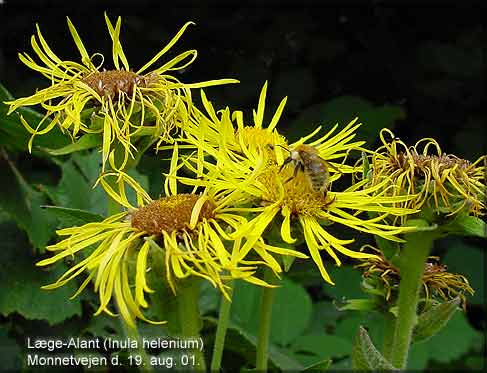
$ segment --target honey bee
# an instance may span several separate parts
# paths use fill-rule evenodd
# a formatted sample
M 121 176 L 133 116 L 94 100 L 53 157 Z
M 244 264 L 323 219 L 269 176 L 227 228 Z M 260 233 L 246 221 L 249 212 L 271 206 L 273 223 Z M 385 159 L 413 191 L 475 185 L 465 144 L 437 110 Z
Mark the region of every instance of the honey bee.
M 293 162 L 295 166 L 293 176 L 284 182 L 287 182 L 295 178 L 300 169 L 306 176 L 312 190 L 316 192 L 322 193 L 324 197 L 326 197 L 330 180 L 330 175 L 328 169 L 330 165 L 327 161 L 320 157 L 317 149 L 309 145 L 301 144 L 290 150 L 283 148 L 289 151 L 290 155 L 280 167 L 279 172 L 289 163 Z

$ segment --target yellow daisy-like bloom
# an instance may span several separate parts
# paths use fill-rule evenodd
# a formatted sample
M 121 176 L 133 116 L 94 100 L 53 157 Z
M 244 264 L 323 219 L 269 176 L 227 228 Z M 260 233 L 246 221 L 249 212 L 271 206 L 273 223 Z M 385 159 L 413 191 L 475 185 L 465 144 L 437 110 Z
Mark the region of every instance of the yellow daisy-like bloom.
M 286 104 L 287 97 L 282 99 L 269 124 L 265 125 L 264 121 L 265 105 L 267 90 L 267 82 L 264 83 L 260 94 L 257 109 L 253 111 L 251 124 L 246 124 L 242 111 L 231 111 L 228 107 L 217 113 L 212 104 L 201 90 L 201 96 L 207 115 L 195 108 L 195 114 L 186 128 L 180 141 L 188 147 L 195 147 L 198 151 L 198 157 L 202 158 L 204 154 L 210 154 L 217 162 L 220 158 L 229 156 L 232 160 L 240 162 L 247 162 L 249 168 L 255 167 L 260 160 L 260 154 L 264 154 L 264 162 L 271 164 L 277 163 L 281 164 L 288 155 L 286 149 L 294 149 L 316 136 L 321 131 L 322 126 L 317 127 L 312 133 L 289 145 L 286 138 L 279 133 L 276 128 Z M 344 173 L 351 173 L 356 171 L 353 167 L 343 164 L 344 159 L 351 150 L 358 149 L 366 142 L 362 141 L 352 141 L 355 136 L 354 132 L 361 124 L 355 119 L 337 133 L 338 123 L 334 126 L 323 136 L 307 144 L 315 148 L 319 156 L 329 163 L 332 181 L 338 178 Z M 333 162 L 340 158 L 340 162 Z
M 51 50 L 37 26 L 37 34 L 32 36 L 31 45 L 41 63 L 37 62 L 26 53 L 19 53 L 20 60 L 30 68 L 39 72 L 51 81 L 51 85 L 30 96 L 7 102 L 10 106 L 9 114 L 22 106 L 42 105 L 47 111 L 45 117 L 34 127 L 21 117 L 21 122 L 32 135 L 28 145 L 31 152 L 33 136 L 45 134 L 57 126 L 68 133 L 73 139 L 84 133 L 101 135 L 103 166 L 119 143 L 125 154 L 114 168 L 123 169 L 129 156 L 133 157 L 138 148 L 133 144 L 139 137 L 148 136 L 159 144 L 163 141 L 171 140 L 172 132 L 177 128 L 184 128 L 189 121 L 192 106 L 190 89 L 237 82 L 236 80 L 226 79 L 189 84 L 183 83 L 167 73 L 185 68 L 195 60 L 198 51 L 190 50 L 182 53 L 157 67 L 154 66 L 171 48 L 177 42 L 191 22 L 186 23 L 171 41 L 148 62 L 136 71 L 132 71 L 124 52 L 120 40 L 121 18 L 113 25 L 105 14 L 105 19 L 109 34 L 112 40 L 112 56 L 114 69 L 106 71 L 103 67 L 104 57 L 101 53 L 89 54 L 71 21 L 67 18 L 68 27 L 81 57 L 81 63 L 61 59 Z
M 399 139 L 394 137 L 393 133 L 387 129 L 383 129 L 380 134 L 383 145 L 371 155 L 369 176 L 372 186 L 380 183 L 386 178 L 398 187 L 391 190 L 396 194 L 417 195 L 408 201 L 403 202 L 403 206 L 418 209 L 426 207 L 433 208 L 436 213 L 447 213 L 447 215 L 453 215 L 465 209 L 475 215 L 482 215 L 485 208 L 486 187 L 485 182 L 485 170 L 487 166 L 487 156 L 482 156 L 473 163 L 450 154 L 443 153 L 439 145 L 434 139 L 426 138 L 419 141 L 413 146 L 409 147 Z M 391 137 L 390 141 L 386 141 L 386 135 Z
M 296 221 L 301 228 L 310 254 L 326 282 L 333 283 L 323 264 L 319 251 L 324 250 L 333 258 L 337 265 L 342 264 L 336 252 L 355 258 L 365 258 L 371 255 L 350 250 L 344 246 L 351 243 L 353 239 L 343 240 L 332 235 L 324 226 L 336 222 L 357 230 L 376 235 L 390 240 L 401 241 L 396 235 L 416 228 L 393 227 L 383 221 L 390 215 L 405 215 L 416 211 L 403 208 L 397 208 L 392 205 L 407 200 L 409 196 L 386 196 L 382 193 L 374 196 L 376 192 L 387 190 L 388 179 L 376 186 L 363 189 L 366 181 L 360 182 L 342 192 L 331 192 L 330 182 L 339 177 L 342 173 L 353 169 L 336 162 L 330 169 L 336 173 L 327 180 L 328 159 L 345 158 L 350 150 L 359 149 L 363 142 L 350 142 L 354 138 L 355 120 L 332 137 L 335 127 L 324 136 L 313 142 L 304 145 L 317 131 L 288 146 L 286 139 L 275 130 L 277 120 L 275 115 L 269 130 L 262 128 L 261 118 L 254 127 L 239 126 L 234 130 L 230 123 L 230 109 L 222 110 L 220 120 L 207 101 L 206 106 L 212 120 L 214 131 L 210 131 L 210 120 L 202 119 L 203 125 L 179 141 L 199 150 L 183 159 L 182 164 L 197 175 L 198 179 L 179 177 L 180 182 L 189 185 L 210 187 L 230 196 L 237 194 L 241 196 L 239 206 L 235 206 L 235 210 L 257 216 L 239 228 L 232 237 L 247 239 L 238 252 L 241 259 L 246 256 L 272 223 L 279 224 L 282 240 L 289 244 L 297 242 L 291 228 Z M 289 152 L 292 157 L 297 148 L 314 152 L 313 165 L 304 166 L 304 170 L 284 164 L 284 158 L 277 155 L 277 148 Z M 258 110 L 254 114 L 254 119 L 263 117 L 263 106 L 266 85 L 264 88 Z M 319 191 L 314 186 L 316 179 L 321 180 L 326 185 Z M 215 143 L 217 130 L 223 131 L 222 137 Z M 375 217 L 360 216 L 370 212 L 378 213 Z M 205 158 L 204 153 L 210 154 L 212 159 Z
M 140 307 L 148 307 L 144 292 L 152 292 L 146 281 L 146 273 L 150 265 L 151 258 L 150 251 L 162 248 L 164 255 L 164 264 L 167 282 L 175 293 L 176 289 L 174 278 L 183 278 L 192 275 L 204 278 L 225 291 L 222 276 L 223 264 L 220 260 L 228 260 L 229 255 L 224 248 L 220 237 L 214 227 L 221 222 L 216 203 L 193 194 L 180 194 L 159 199 L 130 212 L 124 212 L 110 217 L 102 222 L 89 223 L 82 226 L 62 229 L 56 233 L 60 236 L 69 236 L 59 243 L 47 247 L 48 251 L 59 252 L 52 257 L 41 261 L 36 265 L 42 266 L 52 264 L 64 258 L 81 254 L 82 260 L 67 271 L 53 284 L 42 287 L 46 289 L 52 289 L 62 286 L 85 271 L 90 273 L 73 297 L 77 295 L 94 279 L 95 291 L 99 293 L 100 305 L 95 315 L 105 312 L 113 316 L 113 312 L 109 310 L 109 303 L 114 293 L 120 314 L 128 324 L 133 326 L 135 317 L 148 321 L 141 312 Z M 239 216 L 227 214 L 223 222 L 237 226 L 243 222 Z M 251 267 L 243 269 L 233 268 L 235 277 L 251 277 Z
M 256 241 L 254 247 L 264 260 L 247 260 L 238 254 L 242 239 L 231 239 L 230 234 L 246 223 L 246 219 L 233 211 L 234 200 L 206 190 L 202 195 L 177 193 L 174 182 L 166 182 L 166 196 L 154 202 L 132 178 L 122 173 L 124 180 L 119 181 L 119 189 L 117 193 L 107 182 L 106 191 L 121 204 L 127 207 L 131 206 L 125 195 L 125 185 L 133 186 L 138 198 L 139 208 L 112 216 L 102 222 L 59 230 L 57 235 L 69 237 L 54 245 L 48 246 L 46 250 L 59 252 L 52 257 L 41 261 L 36 265 L 50 265 L 64 258 L 80 254 L 83 259 L 64 274 L 53 284 L 43 287 L 50 290 L 59 287 L 86 271 L 90 274 L 73 297 L 78 295 L 94 277 L 95 290 L 99 293 L 100 305 L 95 315 L 105 312 L 114 315 L 108 306 L 113 294 L 121 314 L 125 321 L 133 327 L 135 317 L 148 321 L 141 312 L 140 307 L 149 307 L 143 292 L 152 292 L 146 281 L 146 273 L 151 261 L 151 250 L 162 250 L 167 284 L 176 292 L 176 279 L 182 279 L 192 275 L 204 278 L 220 289 L 225 297 L 229 298 L 227 280 L 238 278 L 260 286 L 272 286 L 253 275 L 259 265 L 268 265 L 277 273 L 282 272 L 278 263 L 268 252 L 306 258 L 302 253 L 265 244 L 262 239 Z M 171 166 L 176 165 L 177 145 Z
M 439 258 L 435 256 L 429 256 L 429 260 L 426 264 L 422 278 L 423 292 L 423 296 L 427 299 L 442 299 L 447 301 L 459 296 L 464 311 L 466 307 L 466 302 L 465 293 L 473 295 L 474 291 L 469 284 L 467 278 L 462 275 L 447 272 L 447 266 L 439 264 Z M 384 291 L 385 300 L 391 302 L 396 298 L 400 280 L 400 272 L 399 268 L 386 259 L 379 249 L 367 245 L 362 248 L 368 247 L 378 254 L 377 256 L 359 260 L 362 262 L 354 267 L 364 270 L 363 277 L 370 280 L 378 280 L 381 284 L 381 289 L 376 289 L 380 292 Z

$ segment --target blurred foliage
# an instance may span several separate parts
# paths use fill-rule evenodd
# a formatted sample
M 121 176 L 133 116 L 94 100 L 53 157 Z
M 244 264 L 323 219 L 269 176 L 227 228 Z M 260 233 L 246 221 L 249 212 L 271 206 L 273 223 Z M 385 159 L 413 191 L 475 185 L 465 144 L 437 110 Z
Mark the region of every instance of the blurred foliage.
M 358 134 L 371 147 L 377 145 L 377 131 L 384 126 L 393 129 L 399 137 L 411 144 L 423 137 L 436 137 L 445 152 L 472 160 L 485 152 L 485 79 L 482 52 L 485 47 L 480 12 L 474 7 L 384 7 L 377 1 L 361 7 L 339 6 L 310 9 L 272 6 L 253 9 L 245 6 L 213 8 L 189 4 L 182 8 L 164 8 L 164 4 L 141 0 L 127 9 L 118 3 L 107 9 L 110 16 L 123 15 L 122 39 L 129 62 L 136 68 L 146 62 L 185 21 L 192 20 L 196 22 L 179 43 L 177 51 L 198 48 L 199 59 L 179 78 L 186 82 L 228 77 L 241 79 L 240 85 L 208 89 L 208 96 L 218 106 L 244 110 L 246 120 L 250 120 L 250 109 L 256 106 L 258 92 L 265 79 L 269 80 L 268 121 L 282 97 L 288 96 L 288 102 L 279 127 L 292 141 L 321 125 L 326 132 L 335 122 L 343 126 L 357 115 L 363 124 Z M 17 114 L 6 117 L 6 106 L 0 103 L 0 241 L 0 343 L 3 347 L 1 361 L 4 369 L 16 369 L 25 363 L 19 356 L 26 351 L 26 336 L 124 336 L 119 321 L 104 315 L 95 317 L 97 298 L 88 288 L 79 298 L 68 300 L 77 288 L 75 283 L 54 291 L 43 291 L 38 288 L 55 280 L 69 262 L 42 271 L 33 265 L 43 254 L 45 246 L 55 240 L 55 229 L 98 219 L 106 214 L 106 197 L 100 187 L 92 189 L 100 168 L 98 150 L 85 150 L 75 153 L 55 156 L 46 150 L 69 146 L 70 142 L 57 130 L 35 139 L 32 156 L 26 152 L 29 136 L 19 122 Z M 270 356 L 272 369 L 318 367 L 351 368 L 352 345 L 360 324 L 367 327 L 373 344 L 379 348 L 382 343 L 382 319 L 378 313 L 338 311 L 335 305 L 347 299 L 360 298 L 360 274 L 346 262 L 342 268 L 326 265 L 337 286 L 325 286 L 313 266 L 297 260 L 277 291 L 272 320 Z M 37 21 L 53 50 L 65 58 L 78 58 L 63 18 L 69 14 L 89 51 L 110 54 L 110 41 L 104 29 L 102 14 L 107 7 L 93 3 L 76 6 L 44 0 L 25 7 L 7 1 L 0 4 L 0 82 L 17 98 L 49 84 L 17 61 L 17 52 L 30 50 L 29 40 Z M 412 346 L 410 369 L 468 370 L 481 369 L 485 363 L 484 344 L 480 334 L 486 327 L 484 248 L 486 240 L 455 237 L 436 242 L 434 254 L 441 256 L 449 271 L 465 275 L 476 292 L 468 301 L 467 314 L 457 313 L 440 333 L 427 341 Z M 259 290 L 245 283 L 237 283 L 223 365 L 226 371 L 253 366 Z M 162 172 L 167 169 L 169 153 L 154 154 L 150 149 L 131 174 L 156 198 L 162 193 Z M 220 297 L 216 290 L 204 284 L 201 291 L 200 310 L 205 316 L 204 335 L 206 350 L 211 351 Z M 139 323 L 142 336 L 164 336 L 163 328 Z M 32 109 L 22 109 L 21 113 L 33 123 L 43 117 Z M 1 88 L 0 102 L 9 98 L 9 93 Z

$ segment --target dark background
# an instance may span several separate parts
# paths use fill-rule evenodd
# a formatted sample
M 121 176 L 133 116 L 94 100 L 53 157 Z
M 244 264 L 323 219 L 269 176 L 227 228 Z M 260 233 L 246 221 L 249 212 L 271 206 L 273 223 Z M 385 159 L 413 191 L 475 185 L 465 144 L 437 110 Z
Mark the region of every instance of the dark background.
M 307 132 L 316 124 L 326 123 L 326 109 L 318 117 L 312 110 L 339 96 L 357 96 L 376 106 L 390 105 L 401 109 L 405 114 L 386 123 L 395 126 L 396 134 L 411 144 L 423 137 L 435 137 L 445 151 L 470 159 L 482 154 L 485 147 L 485 29 L 478 3 L 470 2 L 465 6 L 442 5 L 418 6 L 404 2 L 391 8 L 380 2 L 333 2 L 326 6 L 312 6 L 312 2 L 298 2 L 292 5 L 268 1 L 258 6 L 231 6 L 223 2 L 209 2 L 204 8 L 197 2 L 182 2 L 178 8 L 165 7 L 163 2 L 141 1 L 130 4 L 84 2 L 77 5 L 67 2 L 39 1 L 21 5 L 8 0 L 1 8 L 0 79 L 15 96 L 26 95 L 46 81 L 18 61 L 16 54 L 20 51 L 30 52 L 30 38 L 37 22 L 50 46 L 61 58 L 76 60 L 78 53 L 68 32 L 64 16 L 69 15 L 90 53 L 101 52 L 105 54 L 105 67 L 110 68 L 110 40 L 103 20 L 103 11 L 107 11 L 112 20 L 119 15 L 123 16 L 121 39 L 130 64 L 135 70 L 147 62 L 176 32 L 189 19 L 197 24 L 189 28 L 175 47 L 173 54 L 194 48 L 198 50 L 198 60 L 178 78 L 187 82 L 226 77 L 238 78 L 242 84 L 209 90 L 209 97 L 217 103 L 247 110 L 255 106 L 261 86 L 265 80 L 269 80 L 270 101 L 275 107 L 284 95 L 290 97 L 280 126 L 292 139 Z M 360 115 L 360 108 L 350 104 L 350 119 L 356 114 Z M 311 110 L 311 120 L 298 121 Z M 368 134 L 377 133 L 374 123 L 364 123 L 375 128 Z
M 281 2 L 268 2 L 254 6 L 216 2 L 184 2 L 176 7 L 165 7 L 166 2 L 137 1 L 120 4 L 113 2 L 67 2 L 53 1 L 17 2 L 6 0 L 0 7 L 0 82 L 16 97 L 29 95 L 50 83 L 37 73 L 30 70 L 18 60 L 17 53 L 23 51 L 34 57 L 29 41 L 37 22 L 50 47 L 62 59 L 78 61 L 79 56 L 65 22 L 65 15 L 70 17 L 90 54 L 101 51 L 105 56 L 105 68 L 111 69 L 111 43 L 102 12 L 107 11 L 112 21 L 122 15 L 121 41 L 130 64 L 135 71 L 143 65 L 167 43 L 186 21 L 194 21 L 169 55 L 173 56 L 189 49 L 198 49 L 198 58 L 184 73 L 175 75 L 185 83 L 222 78 L 238 78 L 241 84 L 207 89 L 207 95 L 219 109 L 227 105 L 234 109 L 242 109 L 249 121 L 264 81 L 269 81 L 266 116 L 269 120 L 282 97 L 288 96 L 288 101 L 278 128 L 292 140 L 311 132 L 318 124 L 329 126 L 338 121 L 343 125 L 358 115 L 364 124 L 358 134 L 372 147 L 377 146 L 378 131 L 385 126 L 411 146 L 422 137 L 435 137 L 445 153 L 452 153 L 472 161 L 486 152 L 485 105 L 485 48 L 487 41 L 480 3 L 470 2 L 463 6 L 445 4 L 417 5 L 413 3 L 387 6 L 382 2 L 328 2 L 328 6 L 317 6 L 307 0 L 285 5 Z M 470 328 L 463 326 L 463 332 L 485 331 L 485 269 L 484 240 L 454 238 L 437 243 L 435 254 L 440 254 L 451 271 L 466 275 L 477 292 L 466 310 Z M 331 329 L 335 328 L 336 309 L 331 310 L 330 300 L 349 295 L 347 285 L 361 280 L 350 268 L 334 271 L 337 287 L 325 289 L 311 266 L 294 276 L 313 298 L 314 310 L 325 303 Z M 417 367 L 425 367 L 431 357 L 441 361 L 433 364 L 439 369 L 484 365 L 485 342 L 465 342 L 466 355 L 459 352 L 451 361 L 446 356 L 455 349 L 449 341 L 458 339 L 458 346 L 468 339 L 452 326 L 453 337 L 444 339 L 444 350 L 431 350 L 427 356 L 414 357 Z M 22 336 L 38 333 L 60 333 L 59 328 L 75 335 L 80 323 L 72 318 L 73 327 L 57 324 L 58 330 L 40 321 L 33 322 L 18 308 L 7 317 L 2 307 L 2 325 L 8 325 L 9 334 L 22 347 Z M 29 181 L 63 185 L 60 168 L 51 162 L 21 152 L 9 155 Z M 156 197 L 161 181 L 158 163 L 146 158 L 141 172 L 149 175 L 151 196 Z M 25 235 L 15 234 L 5 239 L 5 252 L 16 253 L 19 247 L 9 243 L 20 237 L 27 250 L 32 249 Z M 236 353 L 230 342 L 230 360 L 241 361 L 245 355 Z M 83 321 L 104 323 L 101 318 L 91 321 L 91 310 L 83 311 Z M 34 257 L 25 259 L 26 272 L 31 270 Z M 15 265 L 5 265 L 5 279 Z M 241 338 L 235 335 L 231 342 L 239 343 Z M 80 190 L 80 203 L 84 201 L 84 192 Z M 39 283 L 45 284 L 45 278 L 39 275 Z M 12 253 L 12 264 L 18 260 Z

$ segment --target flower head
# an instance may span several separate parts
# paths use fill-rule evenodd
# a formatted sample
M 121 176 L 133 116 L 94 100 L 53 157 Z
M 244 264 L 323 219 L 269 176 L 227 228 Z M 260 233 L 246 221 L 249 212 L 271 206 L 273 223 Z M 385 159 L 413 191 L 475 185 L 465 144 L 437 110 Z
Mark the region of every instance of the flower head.
M 431 255 L 425 265 L 424 272 L 422 276 L 422 296 L 426 299 L 432 299 L 436 301 L 440 299 L 447 301 L 460 296 L 462 306 L 465 310 L 466 304 L 465 293 L 473 295 L 474 291 L 470 286 L 468 280 L 463 276 L 459 274 L 449 273 L 446 265 L 439 264 L 439 258 Z M 355 266 L 362 270 L 364 279 L 367 283 L 366 288 L 375 294 L 381 294 L 385 300 L 392 304 L 397 297 L 400 279 L 400 270 L 377 249 L 367 245 L 362 248 L 370 247 L 378 256 L 363 259 L 359 259 L 361 263 Z
M 227 227 L 231 232 L 247 221 L 242 217 L 232 213 L 225 201 L 204 193 L 203 195 L 187 194 L 173 194 L 155 201 L 149 200 L 137 209 L 115 215 L 102 221 L 59 230 L 58 235 L 67 237 L 58 243 L 47 247 L 47 250 L 57 252 L 53 257 L 40 261 L 37 265 L 42 266 L 52 264 L 66 257 L 77 256 L 81 259 L 53 284 L 43 287 L 47 289 L 53 289 L 61 286 L 86 271 L 88 276 L 74 296 L 78 295 L 93 279 L 95 290 L 99 295 L 100 305 L 95 315 L 105 312 L 114 315 L 109 308 L 110 300 L 114 297 L 123 318 L 130 325 L 134 325 L 134 317 L 148 321 L 139 308 L 149 306 L 143 294 L 152 291 L 145 276 L 151 267 L 163 265 L 166 283 L 175 293 L 177 288 L 177 280 L 190 276 L 197 276 L 205 279 L 217 287 L 228 297 L 225 281 L 234 278 L 240 278 L 258 285 L 269 286 L 253 275 L 258 262 L 235 260 L 234 252 L 238 251 L 241 240 L 230 240 Z M 165 258 L 158 263 L 156 254 Z M 265 248 L 264 243 L 256 247 Z
M 43 119 L 35 127 L 20 116 L 21 122 L 32 135 L 28 145 L 31 151 L 34 136 L 45 134 L 57 126 L 74 138 L 81 134 L 100 134 L 104 166 L 118 144 L 123 150 L 123 159 L 113 166 L 117 169 L 123 169 L 130 155 L 132 158 L 137 150 L 136 141 L 144 136 L 149 136 L 159 144 L 170 139 L 175 129 L 182 128 L 188 123 L 191 112 L 191 96 L 190 89 L 228 83 L 237 81 L 228 79 L 189 84 L 183 83 L 167 73 L 185 68 L 195 60 L 198 51 L 192 50 L 184 52 L 164 63 L 155 66 L 179 39 L 191 22 L 186 23 L 168 44 L 143 66 L 135 71 L 131 69 L 120 42 L 121 17 L 114 26 L 105 14 L 105 19 L 109 34 L 112 40 L 112 59 L 114 68 L 109 70 L 103 69 L 104 57 L 99 53 L 89 54 L 71 21 L 67 18 L 68 27 L 81 57 L 81 63 L 61 59 L 51 50 L 37 25 L 37 34 L 31 38 L 32 47 L 40 62 L 36 61 L 26 53 L 19 53 L 20 60 L 30 68 L 39 72 L 51 81 L 51 85 L 38 91 L 30 96 L 7 102 L 10 106 L 9 114 L 22 106 L 42 105 L 47 111 Z
M 481 215 L 485 207 L 484 201 L 486 196 L 485 177 L 485 170 L 487 158 L 483 156 L 473 163 L 450 154 L 443 153 L 439 145 L 434 139 L 426 138 L 419 141 L 413 146 L 409 147 L 399 139 L 395 138 L 391 131 L 383 129 L 380 135 L 383 145 L 372 154 L 371 158 L 369 176 L 372 186 L 381 183 L 386 177 L 397 187 L 392 190 L 395 195 L 404 194 L 415 195 L 415 197 L 403 202 L 403 206 L 418 209 L 431 208 L 436 214 L 441 213 L 453 215 L 465 210 L 475 215 Z M 386 141 L 386 133 L 392 137 L 391 141 Z
M 345 173 L 353 172 L 355 168 L 342 164 L 349 152 L 355 149 L 360 149 L 361 141 L 353 141 L 355 129 L 360 125 L 354 120 L 335 134 L 336 126 L 323 136 L 312 142 L 308 142 L 322 127 L 291 145 L 275 128 L 283 108 L 283 100 L 269 126 L 263 129 L 262 123 L 266 84 L 264 86 L 257 109 L 254 113 L 254 126 L 244 126 L 241 113 L 237 112 L 231 115 L 229 109 L 222 110 L 219 118 L 209 102 L 204 103 L 210 117 L 198 116 L 203 124 L 186 133 L 179 141 L 197 149 L 196 153 L 185 158 L 181 164 L 198 175 L 198 179 L 178 178 L 184 184 L 211 187 L 226 195 L 240 195 L 239 206 L 235 206 L 235 210 L 250 214 L 254 217 L 239 228 L 233 237 L 246 239 L 239 252 L 240 257 L 245 257 L 268 228 L 274 224 L 280 227 L 280 237 L 288 244 L 295 243 L 298 232 L 292 232 L 296 224 L 300 227 L 309 251 L 323 278 L 329 283 L 333 283 L 324 266 L 319 252 L 325 250 L 338 266 L 342 263 L 335 252 L 354 258 L 367 257 L 371 255 L 347 249 L 345 245 L 352 243 L 354 239 L 340 239 L 328 232 L 326 226 L 335 223 L 392 240 L 401 241 L 395 236 L 413 228 L 400 228 L 388 225 L 382 221 L 389 215 L 404 215 L 414 211 L 409 209 L 393 207 L 394 203 L 406 200 L 408 196 L 393 197 L 382 194 L 376 196 L 372 195 L 386 186 L 386 181 L 374 187 L 362 189 L 366 181 L 358 183 L 342 192 L 332 190 L 332 183 Z M 237 118 L 237 126 L 232 125 L 231 117 Z M 374 217 L 365 216 L 369 212 L 376 213 Z M 223 133 L 219 139 L 216 133 Z M 336 163 L 329 160 L 342 160 Z M 211 156 L 204 157 L 203 152 Z

